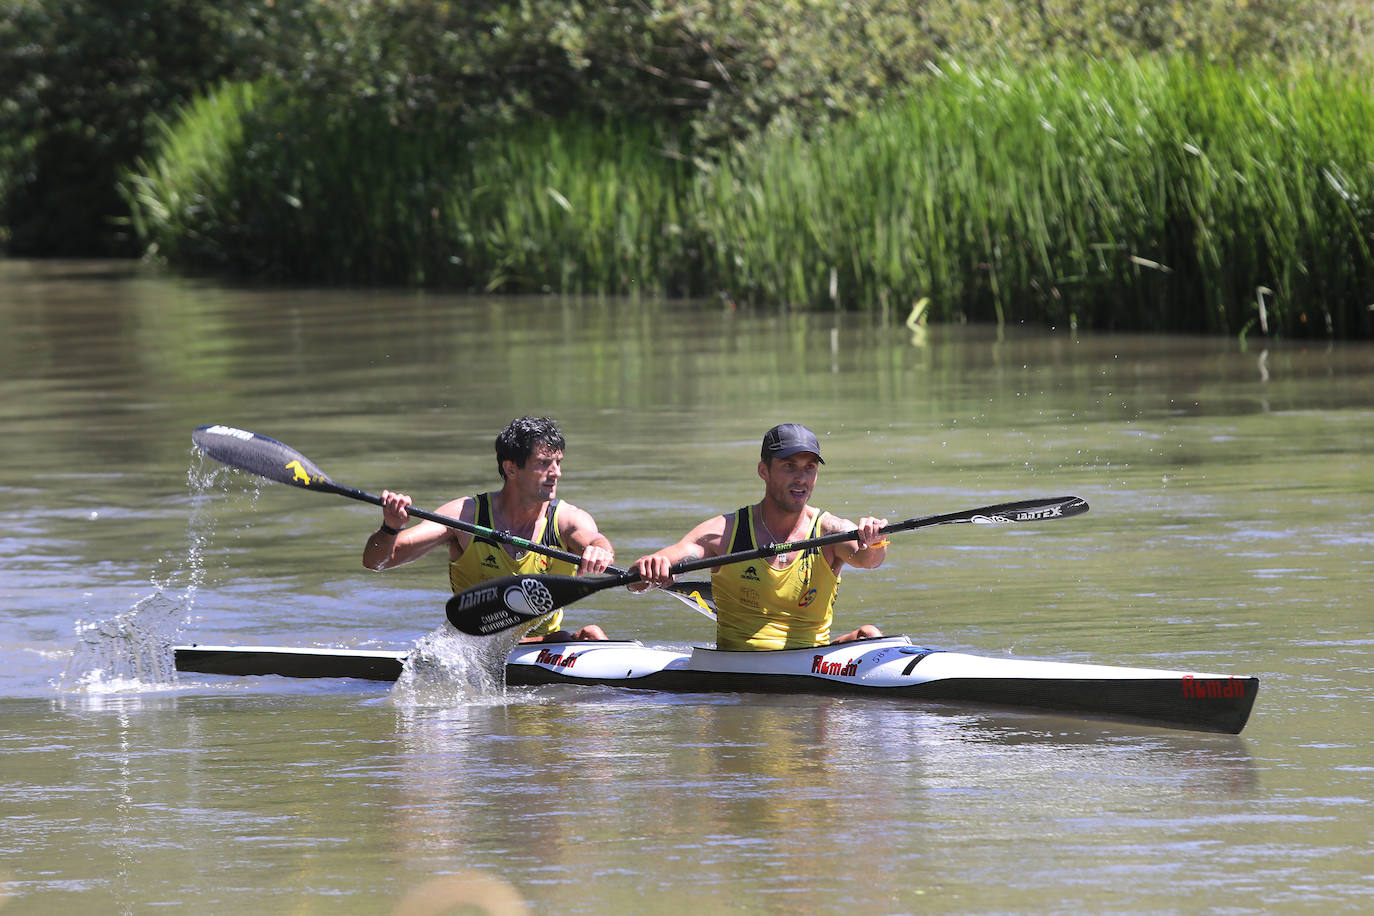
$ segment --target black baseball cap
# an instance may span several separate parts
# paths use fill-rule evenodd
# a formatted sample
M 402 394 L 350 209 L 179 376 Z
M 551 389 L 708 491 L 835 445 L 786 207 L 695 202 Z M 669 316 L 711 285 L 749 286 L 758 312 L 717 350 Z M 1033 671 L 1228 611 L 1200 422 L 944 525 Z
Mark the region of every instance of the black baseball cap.
M 800 424 L 792 423 L 784 423 L 771 428 L 763 437 L 761 451 L 761 459 L 784 458 L 800 452 L 810 452 L 816 455 L 821 464 L 826 463 L 820 456 L 820 447 L 817 438 L 813 432 Z

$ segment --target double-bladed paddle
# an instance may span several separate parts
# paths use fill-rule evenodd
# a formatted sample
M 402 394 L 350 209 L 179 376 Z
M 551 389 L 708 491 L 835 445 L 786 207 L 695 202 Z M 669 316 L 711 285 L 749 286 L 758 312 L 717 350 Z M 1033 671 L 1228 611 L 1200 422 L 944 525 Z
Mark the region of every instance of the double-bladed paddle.
M 528 623 L 600 590 L 633 583 L 641 578 L 637 570 L 605 577 L 581 578 L 552 574 L 511 575 L 490 580 L 457 593 L 447 602 L 446 611 L 450 623 L 465 634 L 485 636 Z M 963 523 L 994 524 L 1041 521 L 1087 513 L 1089 506 L 1082 498 L 1067 496 L 1005 503 L 951 513 L 913 518 L 885 526 L 879 530 L 883 535 L 939 525 Z M 669 568 L 672 575 L 858 539 L 858 529 L 802 540 L 680 562 Z
M 215 461 L 281 483 L 304 489 L 339 495 L 383 507 L 382 497 L 334 482 L 307 457 L 280 441 L 249 431 L 222 425 L 208 425 L 195 428 L 192 437 L 194 445 Z M 528 540 L 507 532 L 481 526 L 411 506 L 407 514 L 466 532 L 488 543 L 508 544 L 577 565 L 582 558 L 574 553 Z M 709 604 L 710 583 L 682 583 L 670 593 L 710 618 L 715 616 Z M 607 567 L 607 572 L 618 577 L 629 574 L 618 567 Z

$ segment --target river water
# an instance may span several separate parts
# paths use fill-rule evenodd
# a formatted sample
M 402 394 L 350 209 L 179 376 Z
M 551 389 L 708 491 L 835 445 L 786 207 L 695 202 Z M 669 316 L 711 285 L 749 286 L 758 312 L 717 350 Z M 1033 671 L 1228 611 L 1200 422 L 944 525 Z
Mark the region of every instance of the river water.
M 0 907 L 23 913 L 146 912 L 169 906 L 219 913 L 437 913 L 463 899 L 490 913 L 1333 913 L 1374 909 L 1371 583 L 1374 579 L 1374 347 L 1088 333 L 1061 328 L 905 327 L 902 317 L 732 312 L 715 303 L 457 297 L 415 292 L 244 289 L 158 276 L 126 264 L 0 261 L 0 494 L 0 788 Z M 758 499 L 757 442 L 768 425 L 795 419 L 820 432 L 827 463 L 814 502 L 843 515 L 903 518 L 1037 496 L 1082 495 L 1090 514 L 1033 526 L 948 526 L 896 536 L 883 568 L 846 574 L 836 626 L 871 622 L 924 644 L 977 653 L 1258 675 L 1262 689 L 1249 726 L 1235 737 L 1030 714 L 852 698 L 695 696 L 544 687 L 483 694 L 455 675 L 476 648 L 444 643 L 445 570 L 438 556 L 380 575 L 361 568 L 360 547 L 381 516 L 362 502 L 260 482 L 197 457 L 189 433 L 202 423 L 234 424 L 290 443 L 347 486 L 408 490 L 423 506 L 496 485 L 492 437 L 509 418 L 526 412 L 557 416 L 569 440 L 561 496 L 595 513 L 625 562 L 676 537 L 701 518 Z M 403 649 L 444 644 L 445 673 L 412 672 L 404 684 L 196 676 L 173 671 L 169 646 L 184 642 Z M 710 622 L 666 597 L 609 591 L 569 608 L 569 621 L 665 647 L 711 642 Z

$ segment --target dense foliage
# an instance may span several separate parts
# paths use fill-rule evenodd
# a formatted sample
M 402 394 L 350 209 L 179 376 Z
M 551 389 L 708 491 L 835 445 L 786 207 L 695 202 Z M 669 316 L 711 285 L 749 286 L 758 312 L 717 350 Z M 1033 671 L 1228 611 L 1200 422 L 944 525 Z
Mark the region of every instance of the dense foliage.
M 271 78 L 255 84 L 230 84 L 190 106 L 166 129 L 160 155 L 129 178 L 128 188 L 139 233 L 157 254 L 184 268 L 271 279 L 361 283 L 411 283 L 498 290 L 649 288 L 686 290 L 671 274 L 682 270 L 681 233 L 677 211 L 685 198 L 690 165 L 677 158 L 660 155 L 652 129 L 611 122 L 597 127 L 582 119 L 470 136 L 455 122 L 397 128 L 380 106 L 355 105 L 344 115 L 296 100 Z
M 77 255 L 136 252 L 135 243 L 125 227 L 127 210 L 116 189 L 120 173 L 149 147 L 152 113 L 165 112 L 239 69 L 234 60 L 260 60 L 271 43 L 249 15 L 196 0 L 128 0 L 115 4 L 84 0 L 9 0 L 0 11 L 0 177 L 0 239 L 7 235 L 10 252 L 34 255 Z
M 707 272 L 738 298 L 848 308 L 901 307 L 929 298 L 932 318 L 1033 322 L 1101 328 L 1367 336 L 1374 332 L 1374 160 L 1374 82 L 1324 70 L 1225 67 L 1181 59 L 1108 64 L 1060 61 L 1019 68 L 945 69 L 906 101 L 807 138 L 753 143 L 700 184 L 696 211 L 714 256 Z
M 654 130 L 575 118 L 479 136 L 398 130 L 379 115 L 342 117 L 291 101 L 269 86 L 234 85 L 200 102 L 167 130 L 163 154 L 130 181 L 142 236 L 181 266 L 323 282 L 431 283 L 467 289 L 725 295 L 736 301 L 850 309 L 901 308 L 926 298 L 937 320 L 1037 321 L 1107 328 L 1368 336 L 1374 241 L 1374 85 L 1324 71 L 1227 67 L 1182 60 L 1085 64 L 1065 59 L 1025 68 L 941 69 L 909 96 L 832 126 L 755 137 L 702 168 L 667 154 Z
M 1031 312 L 1101 321 L 1097 301 L 1122 282 L 1134 307 L 1188 290 L 1182 316 L 1168 308 L 1111 323 L 1233 329 L 1241 287 L 1309 291 L 1316 264 L 1364 257 L 1363 172 L 1343 151 L 1364 140 L 1358 105 L 1320 119 L 1293 90 L 1295 72 L 1329 95 L 1335 75 L 1368 73 L 1368 5 L 1347 0 L 1044 0 L 1031 5 L 1010 0 L 657 0 L 587 5 L 554 0 L 457 3 L 435 0 L 263 0 L 217 8 L 188 0 L 137 0 L 114 6 L 90 0 L 8 0 L 0 9 L 0 84 L 13 88 L 0 102 L 0 240 L 20 254 L 124 254 L 148 246 L 177 266 L 277 279 L 436 284 L 499 289 L 590 289 L 720 293 L 760 301 L 864 308 L 932 291 L 948 315 L 1005 317 L 1041 297 Z M 1167 98 L 1139 97 L 1136 104 L 1165 112 L 1141 127 L 1159 131 L 1135 146 L 1090 122 L 1091 104 L 1071 102 L 1074 90 L 1112 96 L 1113 73 L 1155 55 L 1206 65 L 1219 93 L 1166 80 Z M 1019 197 L 1004 187 L 1018 169 L 1054 162 L 1099 187 L 1093 201 L 1132 225 L 1129 241 L 1084 241 L 1088 227 L 1052 227 L 1050 187 Z M 977 222 L 995 256 L 977 255 L 944 239 L 895 235 L 893 180 L 915 182 L 909 162 L 891 160 L 905 143 L 923 144 L 925 182 L 909 186 Z M 1012 85 L 1004 143 L 959 129 L 986 99 L 946 97 L 960 69 Z M 1175 142 L 1188 131 L 1276 122 L 1294 148 L 1277 158 L 1262 143 L 1180 158 Z M 1228 262 L 1236 282 L 1216 282 L 1214 260 L 1253 231 L 1259 198 L 1230 176 L 1257 176 L 1292 217 L 1250 249 L 1255 264 Z M 839 243 L 864 238 L 890 247 L 935 244 L 894 283 L 869 250 Z M 1226 74 L 1238 67 L 1273 83 L 1254 97 L 1294 107 L 1289 117 L 1234 103 Z M 1167 284 L 1119 269 L 1087 270 L 1104 250 L 1127 250 L 1173 271 Z M 1348 228 L 1316 251 L 1294 226 L 1340 217 Z M 1131 148 L 1129 178 L 1111 157 L 1081 169 L 1093 143 L 1109 140 Z M 1183 182 L 1180 194 L 1130 197 L 1135 182 Z M 1185 118 L 1184 106 L 1223 104 L 1211 124 Z M 1024 128 L 1026 116 L 1054 121 L 1060 142 Z M 1055 70 L 1088 84 L 1054 94 Z M 1329 213 L 1324 189 L 1343 189 L 1344 212 Z M 1194 234 L 1200 215 L 1235 222 Z M 1037 206 L 1044 237 L 1022 232 Z M 802 200 L 830 209 L 799 215 L 788 208 Z M 1273 252 L 1290 242 L 1301 246 L 1289 264 Z M 1339 274 L 1343 291 L 1361 275 L 1358 266 Z M 1195 301 L 1214 317 L 1197 320 Z

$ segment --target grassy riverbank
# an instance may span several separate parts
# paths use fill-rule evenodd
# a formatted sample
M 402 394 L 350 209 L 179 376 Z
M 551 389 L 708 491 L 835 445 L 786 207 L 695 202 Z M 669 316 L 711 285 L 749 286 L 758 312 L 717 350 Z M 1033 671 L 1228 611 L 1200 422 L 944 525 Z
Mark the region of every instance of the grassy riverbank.
M 1120 65 L 1046 65 L 1020 70 L 942 73 L 904 103 L 835 128 L 815 142 L 798 138 L 757 144 L 701 185 L 697 212 L 715 258 L 710 272 L 723 287 L 745 298 L 858 308 L 930 297 L 935 317 L 1084 324 L 1091 327 L 1239 332 L 1260 326 L 1260 298 L 1268 331 L 1367 336 L 1374 269 L 1371 248 L 1374 191 L 1374 101 L 1368 80 L 1308 69 L 1266 73 L 1152 60 Z
M 856 118 L 806 132 L 773 130 L 709 164 L 674 157 L 671 137 L 583 120 L 480 137 L 439 129 L 400 128 L 360 107 L 344 112 L 276 102 L 272 92 L 228 86 L 170 126 L 158 151 L 127 183 L 140 237 L 178 267 L 314 282 L 419 283 L 488 290 L 726 295 L 740 302 L 906 312 L 915 300 L 930 298 L 932 319 L 1050 322 L 1102 328 L 1369 337 L 1374 296 L 1374 164 L 1374 96 L 1368 75 L 1306 67 L 1259 69 L 1146 58 L 1127 63 L 1055 62 L 1017 68 L 937 69 L 901 100 Z

